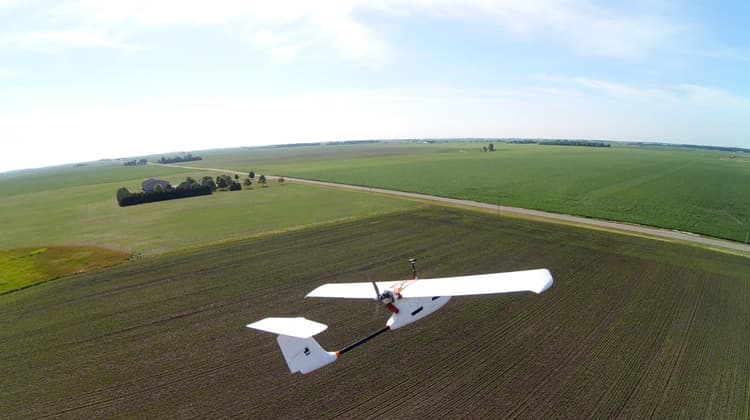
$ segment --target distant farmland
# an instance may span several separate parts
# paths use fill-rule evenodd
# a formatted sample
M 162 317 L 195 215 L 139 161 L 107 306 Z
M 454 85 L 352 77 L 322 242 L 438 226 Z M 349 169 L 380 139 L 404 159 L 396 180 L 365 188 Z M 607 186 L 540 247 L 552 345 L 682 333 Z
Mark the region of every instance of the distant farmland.
M 4 175 L 0 179 L 0 224 L 3 228 L 0 238 L 0 293 L 78 272 L 126 261 L 129 253 L 157 254 L 224 241 L 416 208 L 420 203 L 403 199 L 324 188 L 315 188 L 291 183 L 281 186 L 273 181 L 266 187 L 253 186 L 236 192 L 220 192 L 207 196 L 121 208 L 114 197 L 117 189 L 123 186 L 139 192 L 143 180 L 149 177 L 162 178 L 176 184 L 191 176 L 199 180 L 202 175 L 216 176 L 218 173 L 157 166 L 127 166 L 114 162 L 101 162 L 81 167 L 56 167 Z
M 495 152 L 481 153 L 481 143 L 459 143 L 455 144 L 412 144 L 302 147 L 271 149 L 251 149 L 205 153 L 206 159 L 199 164 L 208 167 L 224 167 L 241 170 L 250 166 L 266 173 L 416 192 L 554 212 L 636 223 L 698 233 L 743 242 L 750 229 L 750 166 L 742 159 L 729 159 L 729 153 L 670 148 L 613 147 L 601 148 L 498 144 Z
M 226 244 L 144 260 L 0 296 L 0 381 L 2 418 L 25 418 L 52 415 L 71 417 L 284 417 L 470 417 L 665 418 L 748 418 L 750 411 L 750 273 L 748 259 L 646 239 L 440 208 L 430 208 Z M 409 257 L 418 257 L 423 277 L 548 267 L 555 275 L 555 285 L 543 295 L 525 294 L 456 298 L 438 313 L 405 329 L 385 335 L 348 354 L 334 364 L 307 376 L 290 376 L 272 336 L 249 331 L 243 325 L 267 316 L 304 316 L 331 325 L 319 338 L 324 347 L 336 349 L 382 326 L 388 314 L 374 303 L 303 299 L 306 293 L 322 282 L 404 278 L 408 273 Z
M 274 181 L 266 188 L 256 186 L 236 192 L 218 192 L 213 195 L 123 208 L 119 207 L 115 198 L 117 189 L 124 186 L 134 191 L 141 191 L 141 181 L 150 177 L 162 178 L 176 184 L 191 176 L 199 180 L 202 175 L 217 176 L 216 172 L 195 171 L 159 166 L 144 166 L 128 167 L 121 164 L 106 163 L 79 168 L 51 168 L 0 178 L 0 225 L 4 226 L 0 239 L 0 249 L 65 245 L 91 245 L 121 250 L 159 253 L 226 240 L 332 221 L 415 208 L 420 204 L 407 200 L 291 184 L 280 186 Z

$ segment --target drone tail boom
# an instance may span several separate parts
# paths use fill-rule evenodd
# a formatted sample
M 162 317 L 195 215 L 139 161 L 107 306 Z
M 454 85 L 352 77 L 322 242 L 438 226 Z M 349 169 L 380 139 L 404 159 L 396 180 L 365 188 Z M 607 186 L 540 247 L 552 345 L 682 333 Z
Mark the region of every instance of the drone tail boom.
M 247 327 L 267 332 L 278 334 L 277 341 L 287 364 L 292 373 L 298 372 L 305 374 L 331 363 L 337 359 L 338 353 L 325 351 L 313 337 L 328 327 L 324 324 L 298 317 L 299 318 L 267 318 L 248 325 Z

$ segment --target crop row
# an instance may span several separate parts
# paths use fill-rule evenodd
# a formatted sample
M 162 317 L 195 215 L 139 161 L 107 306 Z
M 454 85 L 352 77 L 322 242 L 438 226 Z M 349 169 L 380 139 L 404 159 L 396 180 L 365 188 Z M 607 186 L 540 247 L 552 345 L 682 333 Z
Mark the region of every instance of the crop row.
M 301 418 L 342 416 L 455 417 L 676 417 L 748 418 L 750 354 L 747 326 L 750 322 L 750 282 L 746 259 L 661 242 L 453 210 L 428 208 L 416 211 L 232 243 L 141 261 L 42 285 L 0 297 L 0 319 L 8 321 L 0 331 L 1 418 L 23 418 L 53 415 L 88 417 L 130 416 L 153 417 L 221 416 Z M 330 325 L 318 338 L 324 347 L 333 351 L 381 327 L 388 314 L 373 302 L 304 299 L 305 294 L 320 283 L 396 279 L 409 276 L 409 257 L 417 257 L 422 278 L 546 267 L 554 273 L 555 285 L 542 295 L 524 294 L 454 298 L 444 309 L 411 326 L 386 334 L 343 356 L 339 361 L 307 376 L 289 374 L 273 336 L 247 330 L 243 325 L 266 316 L 303 316 Z

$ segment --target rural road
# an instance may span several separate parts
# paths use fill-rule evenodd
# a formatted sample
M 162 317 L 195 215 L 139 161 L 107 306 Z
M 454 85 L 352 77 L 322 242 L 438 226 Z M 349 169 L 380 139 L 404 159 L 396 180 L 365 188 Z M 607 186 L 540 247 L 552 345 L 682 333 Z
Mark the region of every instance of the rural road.
M 664 239 L 682 241 L 725 250 L 738 251 L 750 255 L 750 245 L 746 244 L 703 236 L 696 234 L 632 224 L 548 212 L 515 207 L 511 207 L 423 194 L 344 184 L 295 178 L 284 177 L 287 181 L 327 187 L 384 194 L 429 201 L 465 207 L 485 209 L 504 214 L 525 216 L 545 220 L 562 222 L 587 227 L 599 228 L 654 237 Z M 172 164 L 158 164 L 149 162 L 149 164 L 194 170 L 203 170 L 244 175 L 248 172 L 241 172 L 225 169 L 196 167 Z M 277 176 L 267 175 L 268 180 L 278 178 Z

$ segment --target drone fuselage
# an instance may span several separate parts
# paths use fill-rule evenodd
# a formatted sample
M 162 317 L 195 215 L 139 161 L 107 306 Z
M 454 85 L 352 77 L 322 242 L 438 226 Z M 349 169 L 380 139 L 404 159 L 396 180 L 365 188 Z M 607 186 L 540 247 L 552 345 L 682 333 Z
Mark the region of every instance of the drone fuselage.
M 450 300 L 451 296 L 437 296 L 429 298 L 398 298 L 391 304 L 398 309 L 398 312 L 394 312 L 388 320 L 386 324 L 391 330 L 402 327 L 427 316 L 438 310 Z

